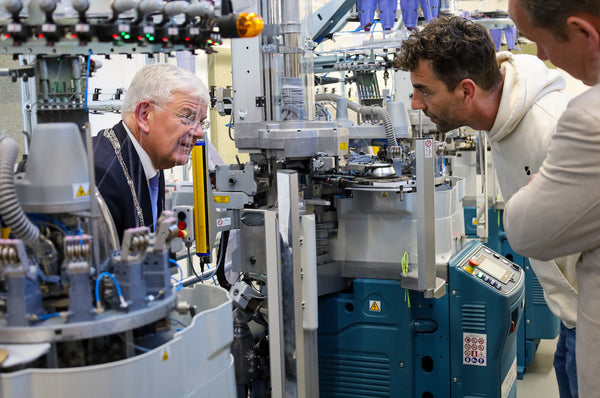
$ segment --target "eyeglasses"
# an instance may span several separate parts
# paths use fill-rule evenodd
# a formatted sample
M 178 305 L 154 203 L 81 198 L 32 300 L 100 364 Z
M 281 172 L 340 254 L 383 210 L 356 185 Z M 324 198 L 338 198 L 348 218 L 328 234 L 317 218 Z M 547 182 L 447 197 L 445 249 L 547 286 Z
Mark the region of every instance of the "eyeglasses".
M 198 114 L 190 108 L 183 108 L 179 111 L 174 111 L 164 106 L 151 102 L 155 106 L 162 109 L 170 112 L 177 117 L 177 118 L 182 125 L 191 128 L 193 128 L 199 125 L 203 131 L 207 131 L 210 127 L 210 121 L 206 119 L 200 121 Z

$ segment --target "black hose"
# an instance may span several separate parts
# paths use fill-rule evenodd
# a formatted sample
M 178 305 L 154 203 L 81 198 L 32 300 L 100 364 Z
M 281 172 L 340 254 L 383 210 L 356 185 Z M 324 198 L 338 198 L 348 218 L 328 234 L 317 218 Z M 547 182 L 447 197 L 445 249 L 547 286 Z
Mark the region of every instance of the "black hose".
M 229 237 L 229 231 L 221 232 L 217 264 L 216 276 L 220 286 L 227 290 L 230 290 L 231 286 L 225 275 L 225 260 L 227 248 Z

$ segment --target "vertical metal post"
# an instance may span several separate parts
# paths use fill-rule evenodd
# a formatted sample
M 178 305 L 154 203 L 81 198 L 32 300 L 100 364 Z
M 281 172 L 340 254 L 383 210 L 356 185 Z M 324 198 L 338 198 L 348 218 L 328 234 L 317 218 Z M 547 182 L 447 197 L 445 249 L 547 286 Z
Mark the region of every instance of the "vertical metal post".
M 135 356 L 134 340 L 133 331 L 134 330 L 128 330 L 124 332 L 123 333 L 123 339 L 125 343 L 125 348 L 124 346 L 125 354 L 126 358 L 130 358 L 134 356 Z
M 300 48 L 300 13 L 299 9 L 300 5 L 296 0 L 283 0 L 281 9 L 282 15 L 282 22 L 281 27 L 283 35 L 283 41 L 285 46 L 296 48 Z M 284 55 L 284 77 L 300 77 L 300 53 L 289 53 Z
M 318 308 L 317 265 L 316 232 L 316 223 L 314 214 L 310 214 L 301 216 L 300 226 L 301 230 L 302 290 L 302 296 L 303 320 L 306 373 L 306 396 L 312 398 L 319 398 L 318 344 Z
M 286 366 L 292 366 L 286 373 L 289 383 L 286 389 L 289 396 L 295 387 L 296 394 L 291 394 L 301 398 L 306 398 L 306 378 L 303 321 L 302 296 L 302 276 L 300 246 L 299 196 L 298 175 L 296 171 L 286 170 L 279 170 L 277 174 L 277 189 L 279 217 L 279 230 L 282 244 L 281 251 L 283 260 L 286 254 L 291 254 L 291 263 L 282 260 L 281 276 L 283 287 L 283 319 L 286 361 Z M 288 379 L 293 378 L 295 373 L 295 382 Z
M 425 291 L 427 297 L 427 291 L 433 292 L 436 286 L 435 263 L 435 206 L 434 195 L 435 191 L 434 180 L 434 165 L 435 151 L 433 147 L 433 139 L 429 138 L 416 140 L 416 167 L 417 173 L 416 177 L 417 189 L 416 201 L 417 227 L 418 255 L 418 290 Z
M 279 235 L 277 225 L 277 213 L 274 211 L 264 211 L 265 233 L 265 240 L 266 244 L 265 251 L 267 275 L 267 288 L 268 294 L 267 298 L 268 308 L 269 332 L 269 353 L 271 388 L 271 395 L 274 397 L 284 397 L 285 367 L 284 361 L 283 324 L 282 319 L 281 290 L 280 256 L 279 247 Z
M 84 143 L 86 146 L 89 175 L 90 182 L 89 186 L 90 198 L 91 201 L 90 206 L 92 218 L 90 219 L 91 223 L 92 236 L 97 238 L 92 240 L 92 245 L 93 249 L 92 254 L 92 263 L 96 270 L 96 276 L 100 275 L 100 265 L 101 261 L 100 256 L 100 237 L 98 223 L 101 218 L 102 214 L 98 200 L 99 192 L 98 194 L 95 179 L 94 156 L 91 132 L 89 123 L 87 123 L 82 127 L 85 139 Z M 107 238 L 110 240 L 113 247 L 120 247 L 121 242 L 114 241 L 116 234 Z
M 481 238 L 483 243 L 487 242 L 489 234 L 488 205 L 488 194 L 487 149 L 487 135 L 482 131 L 477 131 L 477 151 L 479 167 L 479 170 L 481 177 L 482 190 L 481 191 L 482 197 L 477 194 L 476 206 L 477 204 L 477 235 Z
M 29 137 L 32 138 L 32 127 L 35 122 L 35 114 L 33 111 L 33 105 L 36 101 L 35 86 L 36 79 L 34 77 L 30 77 L 27 81 L 20 79 L 21 91 L 21 101 L 23 112 L 23 130 L 28 133 Z M 35 56 L 19 55 L 19 63 L 21 66 L 28 65 L 32 65 L 35 61 Z M 29 149 L 28 140 L 24 139 L 24 153 L 28 155 Z

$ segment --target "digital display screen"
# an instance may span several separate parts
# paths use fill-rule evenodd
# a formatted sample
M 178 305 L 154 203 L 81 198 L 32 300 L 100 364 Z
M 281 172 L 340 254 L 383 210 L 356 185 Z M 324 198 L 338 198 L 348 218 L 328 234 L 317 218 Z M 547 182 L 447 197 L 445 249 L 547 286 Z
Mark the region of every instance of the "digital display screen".
M 505 268 L 491 259 L 484 256 L 479 257 L 479 269 L 484 272 L 498 280 L 506 284 L 512 277 L 514 273 L 510 270 Z

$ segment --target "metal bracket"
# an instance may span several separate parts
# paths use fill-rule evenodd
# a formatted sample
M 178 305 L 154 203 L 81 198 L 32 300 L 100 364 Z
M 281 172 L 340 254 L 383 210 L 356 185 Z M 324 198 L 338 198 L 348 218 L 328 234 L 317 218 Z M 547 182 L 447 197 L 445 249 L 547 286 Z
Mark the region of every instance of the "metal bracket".
M 8 74 L 12 82 L 17 82 L 18 79 L 22 78 L 25 83 L 27 80 L 35 75 L 34 70 L 34 65 L 28 65 L 9 69 Z
M 131 228 L 124 231 L 121 252 L 121 261 L 126 264 L 143 258 L 149 245 L 150 235 L 149 229 L 146 225 L 142 227 Z

